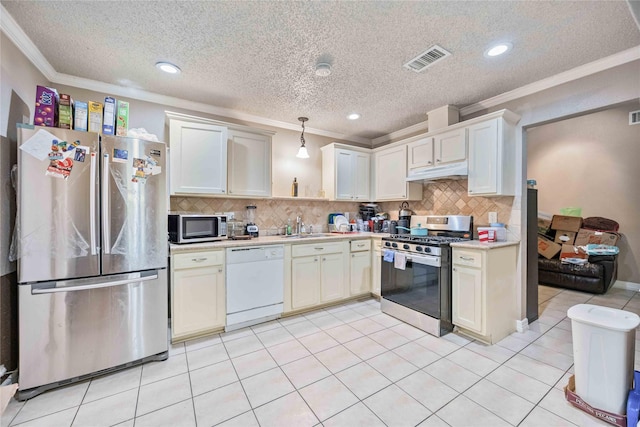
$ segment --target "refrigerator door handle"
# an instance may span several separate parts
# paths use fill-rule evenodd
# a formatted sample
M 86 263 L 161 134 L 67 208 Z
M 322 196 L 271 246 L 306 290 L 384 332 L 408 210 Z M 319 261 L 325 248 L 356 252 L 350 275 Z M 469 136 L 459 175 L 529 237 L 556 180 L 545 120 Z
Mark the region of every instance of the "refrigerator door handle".
M 159 277 L 157 273 L 152 275 L 133 278 L 128 278 L 120 280 L 109 281 L 101 283 L 96 283 L 92 284 L 61 287 L 37 288 L 32 287 L 32 294 L 45 294 L 61 292 L 71 292 L 117 286 L 135 283 L 138 283 L 151 280 L 155 280 Z
M 110 253 L 110 218 L 108 214 L 110 212 L 109 201 L 109 154 L 104 154 L 103 161 L 103 168 L 102 205 L 102 219 L 103 245 L 103 251 L 106 255 Z
M 91 255 L 97 255 L 98 251 L 97 245 L 96 230 L 96 168 L 97 164 L 96 153 L 91 153 L 90 178 L 90 235 Z

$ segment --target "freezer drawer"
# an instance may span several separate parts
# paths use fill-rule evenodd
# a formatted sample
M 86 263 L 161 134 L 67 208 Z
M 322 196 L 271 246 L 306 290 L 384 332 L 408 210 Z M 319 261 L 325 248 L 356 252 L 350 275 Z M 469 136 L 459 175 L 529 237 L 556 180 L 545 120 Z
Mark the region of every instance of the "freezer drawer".
M 168 313 L 166 269 L 86 279 L 19 285 L 19 382 L 21 391 L 69 380 L 144 359 L 168 350 L 167 324 Z

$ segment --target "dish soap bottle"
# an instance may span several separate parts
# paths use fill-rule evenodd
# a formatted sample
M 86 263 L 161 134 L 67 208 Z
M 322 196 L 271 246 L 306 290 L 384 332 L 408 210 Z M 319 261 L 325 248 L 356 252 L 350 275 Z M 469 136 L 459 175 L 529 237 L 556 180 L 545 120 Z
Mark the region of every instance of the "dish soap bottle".
M 292 186 L 292 194 L 291 192 L 292 197 L 298 197 L 298 185 L 297 178 L 294 177 L 294 180 Z

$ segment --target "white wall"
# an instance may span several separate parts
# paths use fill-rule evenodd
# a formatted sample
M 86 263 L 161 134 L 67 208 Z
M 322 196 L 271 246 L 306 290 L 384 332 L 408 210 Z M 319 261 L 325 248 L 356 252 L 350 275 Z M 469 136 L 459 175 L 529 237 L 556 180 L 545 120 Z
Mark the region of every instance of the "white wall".
M 16 264 L 8 262 L 9 248 L 13 226 L 13 217 L 15 213 L 14 195 L 10 180 L 10 166 L 16 162 L 16 122 L 21 122 L 25 119 L 32 121 L 36 92 L 36 86 L 48 84 L 47 80 L 26 58 L 4 34 L 0 33 L 0 144 L 0 277 L 16 270 Z
M 521 119 L 516 128 L 516 151 L 518 161 L 516 173 L 516 183 L 519 189 L 514 202 L 513 217 L 519 216 L 522 242 L 526 242 L 526 199 L 521 197 L 526 185 L 527 174 L 526 163 L 527 142 L 525 128 L 605 108 L 610 106 L 640 99 L 640 61 L 634 61 L 539 92 L 535 94 L 489 108 L 464 117 L 464 120 L 506 108 L 520 115 Z M 526 317 L 526 271 L 523 262 L 526 258 L 526 244 L 521 244 L 518 262 L 519 278 L 518 289 L 519 310 L 522 318 Z
M 618 243 L 621 252 L 618 258 L 618 280 L 640 284 L 640 188 L 640 125 L 628 125 L 629 112 L 640 109 L 638 102 L 527 129 L 527 165 L 529 178 L 535 178 L 538 183 L 538 205 L 540 211 L 558 214 L 562 207 L 575 206 L 582 207 L 582 217 L 599 216 L 616 220 L 620 225 L 620 231 L 625 236 Z

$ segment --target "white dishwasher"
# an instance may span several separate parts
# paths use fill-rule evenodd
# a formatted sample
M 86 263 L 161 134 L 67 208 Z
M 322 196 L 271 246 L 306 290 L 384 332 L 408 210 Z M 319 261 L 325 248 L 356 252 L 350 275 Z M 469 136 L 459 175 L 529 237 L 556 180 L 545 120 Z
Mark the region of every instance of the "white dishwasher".
M 226 249 L 226 332 L 270 320 L 280 317 L 283 311 L 284 284 L 284 245 L 275 245 L 273 246 L 239 247 Z

